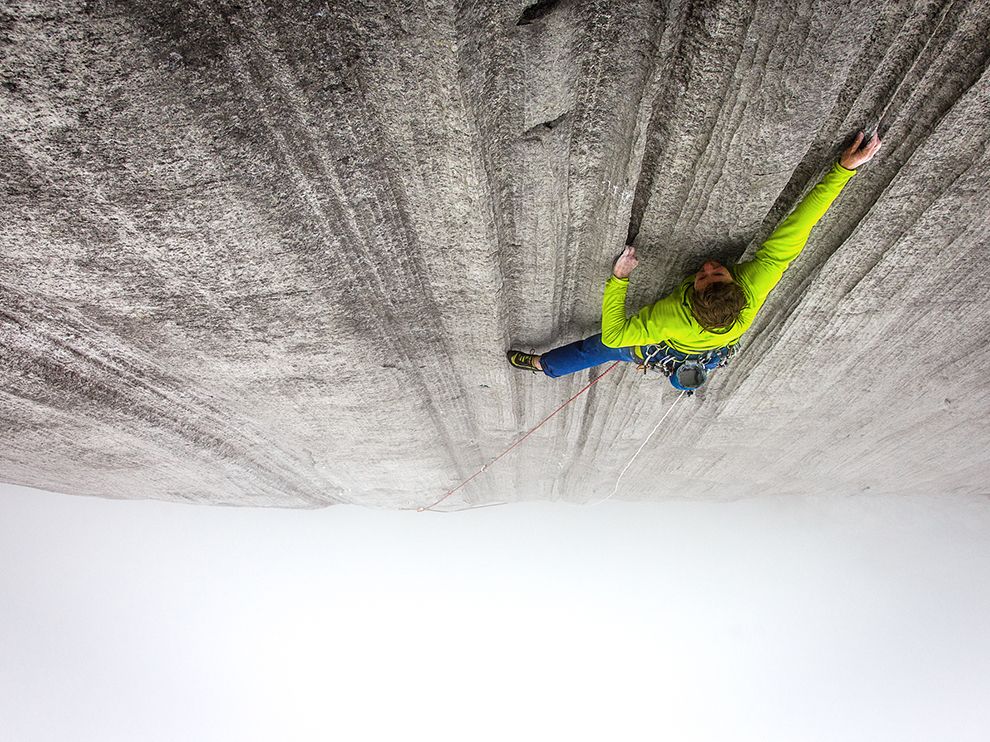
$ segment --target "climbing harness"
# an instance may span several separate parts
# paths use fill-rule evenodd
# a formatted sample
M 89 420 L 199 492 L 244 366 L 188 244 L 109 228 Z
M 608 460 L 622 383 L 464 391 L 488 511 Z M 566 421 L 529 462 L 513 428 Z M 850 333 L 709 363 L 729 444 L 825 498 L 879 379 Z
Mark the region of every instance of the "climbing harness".
M 690 396 L 707 381 L 709 371 L 728 365 L 739 349 L 738 344 L 727 346 L 697 354 L 690 354 L 679 351 L 664 343 L 640 347 L 644 361 L 637 367 L 646 375 L 663 376 L 669 380 L 672 386 Z
M 616 361 L 603 372 L 594 378 L 579 391 L 562 404 L 501 453 L 455 487 L 449 490 L 442 496 L 430 505 L 417 508 L 418 513 L 432 510 L 438 505 L 480 475 L 524 441 L 568 405 L 580 396 L 621 363 L 621 361 Z
M 643 442 L 624 467 L 617 478 L 612 490 L 606 497 L 591 505 L 599 505 L 612 497 L 617 492 L 620 481 L 625 473 L 656 432 L 672 411 L 677 401 L 690 392 L 682 390 L 680 394 L 673 401 L 667 411 L 661 418 L 650 433 Z

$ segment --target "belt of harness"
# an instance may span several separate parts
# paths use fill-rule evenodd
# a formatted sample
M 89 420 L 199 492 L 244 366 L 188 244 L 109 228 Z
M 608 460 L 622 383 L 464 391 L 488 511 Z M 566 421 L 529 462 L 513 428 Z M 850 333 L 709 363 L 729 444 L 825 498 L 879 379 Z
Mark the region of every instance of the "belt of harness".
M 650 373 L 662 375 L 669 379 L 672 386 L 690 395 L 707 381 L 708 372 L 727 365 L 739 349 L 738 344 L 723 347 L 696 354 L 683 353 L 664 343 L 640 347 L 645 360 L 638 366 L 645 374 Z

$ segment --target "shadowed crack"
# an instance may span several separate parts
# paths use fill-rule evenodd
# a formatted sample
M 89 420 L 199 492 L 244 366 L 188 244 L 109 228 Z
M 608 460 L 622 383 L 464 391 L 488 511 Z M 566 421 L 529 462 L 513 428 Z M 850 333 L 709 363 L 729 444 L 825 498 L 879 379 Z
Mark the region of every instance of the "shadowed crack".
M 524 10 L 516 24 L 518 26 L 528 25 L 542 18 L 550 13 L 555 6 L 559 4 L 560 0 L 540 0 L 530 5 Z
M 538 136 L 546 131 L 550 131 L 558 127 L 570 115 L 570 111 L 566 111 L 553 119 L 543 122 L 528 129 L 523 133 L 523 137 L 534 136 Z

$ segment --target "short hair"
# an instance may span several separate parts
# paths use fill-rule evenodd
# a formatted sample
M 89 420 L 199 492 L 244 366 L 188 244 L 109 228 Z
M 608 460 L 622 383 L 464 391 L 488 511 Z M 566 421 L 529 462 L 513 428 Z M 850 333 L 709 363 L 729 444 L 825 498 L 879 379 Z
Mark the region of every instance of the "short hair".
M 690 303 L 692 314 L 704 330 L 711 332 L 726 329 L 734 324 L 742 310 L 747 306 L 745 295 L 741 287 L 736 282 L 718 282 L 707 285 L 701 292 L 693 292 Z

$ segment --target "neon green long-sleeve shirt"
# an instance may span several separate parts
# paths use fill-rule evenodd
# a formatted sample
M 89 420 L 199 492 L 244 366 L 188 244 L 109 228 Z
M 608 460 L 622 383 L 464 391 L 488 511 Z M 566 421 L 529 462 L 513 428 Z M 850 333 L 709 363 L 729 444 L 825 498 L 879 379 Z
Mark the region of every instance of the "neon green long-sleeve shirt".
M 702 328 L 690 312 L 690 299 L 694 276 L 689 277 L 669 295 L 628 318 L 625 312 L 625 302 L 629 281 L 611 276 L 605 284 L 602 313 L 602 342 L 609 347 L 639 346 L 665 342 L 676 349 L 688 353 L 696 353 L 734 344 L 751 325 L 770 292 L 780 280 L 789 264 L 798 256 L 807 242 L 811 231 L 856 171 L 847 169 L 836 163 L 824 177 L 780 224 L 763 244 L 751 260 L 739 263 L 729 268 L 734 280 L 743 289 L 747 303 L 734 325 L 721 332 L 711 332 Z

